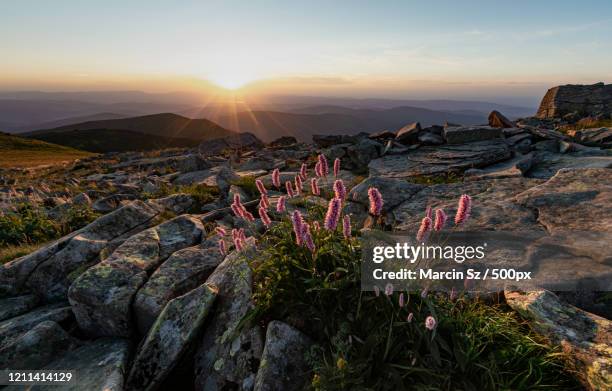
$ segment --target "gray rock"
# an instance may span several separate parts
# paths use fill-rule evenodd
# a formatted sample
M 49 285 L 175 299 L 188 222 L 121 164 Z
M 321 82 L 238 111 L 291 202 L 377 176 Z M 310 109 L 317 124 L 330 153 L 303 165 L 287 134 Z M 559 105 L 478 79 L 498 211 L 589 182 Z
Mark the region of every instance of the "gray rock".
M 298 142 L 296 138 L 291 136 L 286 136 L 276 139 L 268 144 L 270 145 L 269 146 L 275 147 L 286 146 L 290 146 L 296 144 Z
M 246 132 L 244 133 L 237 133 L 233 135 L 217 139 L 203 141 L 198 148 L 200 155 L 204 157 L 218 155 L 225 150 L 230 149 L 259 149 L 264 146 L 263 142 L 257 138 L 254 134 Z
M 204 242 L 200 245 L 183 249 L 174 253 L 154 272 L 146 283 L 137 293 L 134 301 L 133 308 L 140 334 L 145 334 L 157 318 L 168 301 L 193 289 L 203 283 L 221 262 L 223 258 L 219 251 L 216 241 L 209 240 Z
M 14 280 L 18 286 L 23 279 L 27 278 L 28 286 L 39 296 L 48 301 L 58 301 L 65 300 L 68 288 L 74 279 L 89 267 L 99 262 L 99 253 L 112 240 L 139 227 L 142 227 L 160 213 L 158 210 L 140 201 L 135 201 L 130 204 L 99 218 L 84 228 L 71 234 L 48 247 L 5 265 L 0 275 L 0 281 L 4 280 L 2 272 L 13 273 Z
M 228 165 L 220 165 L 207 170 L 191 172 L 178 176 L 173 183 L 177 185 L 185 185 L 200 184 L 208 186 L 217 187 L 221 193 L 225 193 L 229 188 L 230 182 L 239 178 Z
M 27 312 L 33 308 L 38 304 L 39 300 L 36 296 L 29 294 L 31 295 L 26 295 L 4 299 L 0 300 L 0 321 L 8 319 L 22 314 Z
M 595 151 L 585 150 L 587 151 L 568 152 L 564 154 L 557 153 L 553 153 L 546 151 L 535 151 L 533 165 L 527 176 L 537 178 L 548 179 L 555 175 L 560 170 L 565 168 L 570 169 L 601 168 L 612 168 L 612 151 L 606 150 L 599 150 Z
M 299 173 L 296 171 L 281 171 L 280 173 L 281 191 L 284 192 L 285 190 L 285 182 L 288 181 L 294 182 L 295 176 Z M 272 173 L 266 175 L 258 177 L 263 183 L 267 189 L 275 189 L 272 183 Z
M 420 132 L 418 135 L 418 142 L 424 145 L 440 145 L 445 143 L 445 141 L 442 137 L 441 135 L 429 132 Z
M 559 152 L 559 140 L 543 140 L 545 141 L 540 141 L 533 144 L 532 148 L 539 151 L 545 151 L 552 152 L 554 153 Z
M 548 90 L 541 102 L 537 114 L 537 118 L 560 118 L 567 114 L 577 112 L 583 117 L 602 115 L 609 115 L 612 111 L 612 85 L 600 82 L 592 85 L 565 85 L 554 87 Z
M 92 208 L 95 211 L 101 213 L 108 213 L 117 209 L 122 206 L 123 201 L 133 200 L 136 198 L 135 195 L 129 194 L 114 194 L 97 200 L 93 203 Z
M 488 119 L 489 126 L 499 128 L 514 128 L 515 124 L 498 111 L 494 110 L 489 114 Z
M 360 134 L 356 135 L 313 135 L 312 137 L 313 143 L 322 148 L 326 148 L 338 144 L 352 144 L 357 142 L 361 139 L 368 136 L 367 134 Z
M 480 168 L 509 159 L 512 154 L 503 139 L 480 142 L 476 142 L 458 145 L 444 145 L 436 147 L 424 147 L 399 155 L 388 155 L 370 162 L 369 166 L 370 176 L 377 176 L 393 178 L 408 178 L 416 176 L 444 174 L 450 171 L 461 172 L 469 168 Z
M 584 145 L 608 148 L 612 147 L 612 128 L 592 128 L 590 129 L 576 130 L 572 130 L 568 131 L 568 135 L 569 135 L 577 142 Z
M 392 139 L 394 139 L 396 135 L 395 133 L 388 130 L 384 130 L 382 131 L 370 134 L 369 138 L 374 140 L 381 141 Z
M 227 199 L 229 202 L 233 202 L 234 196 L 237 195 L 239 196 L 242 202 L 246 202 L 251 200 L 251 198 L 247 192 L 242 188 L 238 186 L 234 185 L 230 185 L 229 191 L 228 191 L 227 195 Z
M 231 253 L 208 279 L 207 283 L 217 286 L 219 290 L 214 317 L 207 322 L 195 359 L 196 389 L 213 390 L 224 390 L 229 388 L 237 390 L 249 390 L 253 388 L 258 364 L 263 350 L 263 337 L 259 328 L 247 326 L 239 331 L 238 324 L 252 307 L 251 299 L 252 273 L 246 261 L 246 257 L 252 256 L 253 247 L 249 246 L 242 254 Z
M 149 201 L 150 204 L 154 204 L 158 208 L 163 210 L 170 211 L 176 214 L 181 214 L 187 212 L 196 203 L 194 199 L 191 195 L 182 193 L 178 193 L 162 198 L 154 199 Z
M 497 179 L 512 177 L 520 177 L 525 175 L 531 168 L 533 164 L 533 152 L 526 155 L 520 155 L 520 154 L 509 160 L 486 167 L 482 169 L 470 169 L 465 171 L 464 175 L 466 180 Z
M 107 259 L 92 267 L 78 277 L 70 287 L 68 297 L 80 328 L 90 336 L 114 336 L 129 337 L 133 331 L 133 324 L 131 305 L 136 293 L 145 282 L 149 273 L 153 270 L 171 254 L 183 248 L 191 246 L 199 241 L 204 230 L 201 222 L 192 216 L 183 215 L 133 236 L 116 249 Z
M 356 144 L 348 147 L 346 151 L 347 157 L 352 168 L 356 171 L 367 171 L 367 167 L 370 161 L 379 157 L 382 151 L 382 145 L 375 141 L 368 139 L 363 139 Z
M 5 369 L 9 368 L 14 370 L 27 369 L 36 369 L 41 368 L 57 357 L 74 347 L 75 343 L 65 330 L 57 323 L 53 321 L 43 321 L 6 346 L 0 349 L 0 369 Z
M 612 355 L 609 348 L 612 344 L 612 323 L 606 319 L 584 311 L 560 301 L 556 295 L 547 291 L 533 291 L 529 292 L 505 291 L 506 303 L 524 317 L 528 319 L 530 324 L 536 331 L 549 339 L 551 343 L 563 346 L 568 359 L 573 361 L 578 371 L 579 377 L 585 387 L 594 390 L 607 390 L 612 389 Z
M 157 390 L 167 375 L 177 364 L 182 356 L 194 341 L 200 331 L 217 295 L 217 288 L 204 284 L 184 295 L 177 297 L 168 302 L 152 327 L 137 353 L 127 381 L 127 388 L 131 390 Z
M 419 122 L 415 122 L 407 125 L 398 130 L 396 134 L 395 140 L 403 144 L 407 144 L 414 143 L 417 139 L 418 134 L 421 130 L 421 126 Z
M 444 129 L 444 137 L 447 143 L 452 144 L 460 144 L 481 141 L 501 138 L 503 134 L 501 128 L 496 128 L 488 126 L 475 126 L 473 127 L 448 127 Z
M 384 212 L 389 212 L 397 206 L 411 197 L 422 189 L 423 185 L 413 184 L 404 180 L 380 177 L 370 177 L 351 189 L 348 194 L 348 199 L 361 204 L 365 206 L 369 205 L 368 191 L 370 187 L 375 187 L 380 191 L 384 201 L 383 208 Z
M 30 330 L 39 323 L 46 321 L 52 321 L 60 323 L 68 321 L 72 318 L 72 313 L 69 306 L 65 303 L 57 303 L 35 309 L 25 314 L 0 322 L 0 348 L 10 343 L 16 338 Z
M 313 344 L 312 340 L 299 331 L 288 325 L 279 321 L 271 321 L 268 325 L 266 335 L 265 346 L 256 379 L 254 391 L 274 391 L 278 390 L 291 391 L 304 390 L 310 379 L 310 369 L 305 359 L 305 355 Z

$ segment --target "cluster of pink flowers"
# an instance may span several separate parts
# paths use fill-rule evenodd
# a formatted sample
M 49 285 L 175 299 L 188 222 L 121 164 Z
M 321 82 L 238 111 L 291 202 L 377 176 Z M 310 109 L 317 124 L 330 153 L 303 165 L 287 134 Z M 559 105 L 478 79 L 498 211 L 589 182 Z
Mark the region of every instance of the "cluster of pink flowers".
M 278 168 L 277 168 L 273 170 L 272 175 L 272 182 L 274 186 L 278 189 L 280 189 L 281 184 L 280 177 L 280 172 Z
M 333 187 L 334 193 L 336 198 L 340 199 L 342 201 L 345 199 L 347 191 L 342 180 L 338 179 L 334 181 Z
M 314 195 L 320 195 L 320 189 L 318 185 L 318 178 L 312 178 L 311 181 L 311 193 Z
M 383 200 L 382 196 L 380 192 L 377 188 L 373 187 L 368 189 L 369 207 L 369 213 L 375 216 L 381 215 L 383 206 Z
M 435 215 L 434 230 L 437 232 L 441 231 L 444 227 L 448 218 L 445 212 L 441 209 L 437 209 L 435 213 Z
M 418 242 L 422 242 L 426 241 L 428 237 L 432 227 L 432 221 L 430 217 L 424 217 L 421 222 L 421 224 L 419 230 L 418 230 L 416 238 Z
M 471 211 L 472 200 L 470 196 L 464 193 L 460 198 L 455 218 L 455 224 L 458 225 L 463 223 L 470 217 Z
M 299 174 L 302 180 L 306 180 L 307 178 L 307 167 L 306 163 L 303 163 L 301 166 Z
M 341 162 L 339 158 L 336 158 L 334 161 L 333 169 L 334 175 L 334 177 L 338 178 L 340 171 L 340 166 Z
M 254 221 L 254 217 L 251 213 L 247 211 L 243 204 L 241 202 L 240 195 L 235 193 L 234 197 L 234 201 L 231 206 L 231 208 L 235 215 L 244 219 L 247 221 L 252 222 Z
M 246 243 L 246 238 L 245 233 L 243 228 L 239 228 L 241 229 L 233 229 L 232 232 L 232 237 L 236 251 L 240 252 L 244 249 L 245 241 Z
M 340 216 L 340 212 L 342 204 L 341 200 L 338 198 L 333 198 L 329 203 L 327 212 L 325 217 L 324 224 L 325 229 L 332 231 L 336 229 Z
M 289 198 L 293 198 L 295 195 L 295 193 L 294 193 L 291 181 L 286 181 L 285 185 L 286 189 L 287 195 Z
M 276 207 L 276 211 L 280 213 L 281 213 L 285 212 L 286 208 L 286 197 L 284 196 L 280 196 L 278 199 Z
M 301 194 L 303 189 L 303 185 L 302 178 L 300 174 L 299 174 L 295 176 L 295 191 L 297 195 L 299 195 Z

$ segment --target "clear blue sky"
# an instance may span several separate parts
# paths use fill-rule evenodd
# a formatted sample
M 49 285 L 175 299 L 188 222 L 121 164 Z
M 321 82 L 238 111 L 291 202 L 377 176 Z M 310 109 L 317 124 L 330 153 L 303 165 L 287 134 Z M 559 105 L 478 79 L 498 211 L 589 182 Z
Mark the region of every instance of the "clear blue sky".
M 136 80 L 188 78 L 208 80 L 218 85 L 234 88 L 253 82 L 260 88 L 281 89 L 309 92 L 318 90 L 335 95 L 435 95 L 448 90 L 459 94 L 477 90 L 482 96 L 501 88 L 511 94 L 527 94 L 537 87 L 563 82 L 584 83 L 602 80 L 609 82 L 612 77 L 612 1 L 310 1 L 306 2 L 276 1 L 21 1 L 0 2 L 0 89 L 33 88 L 74 88 L 107 84 L 137 84 Z M 152 88 L 170 88 L 168 83 L 151 83 Z

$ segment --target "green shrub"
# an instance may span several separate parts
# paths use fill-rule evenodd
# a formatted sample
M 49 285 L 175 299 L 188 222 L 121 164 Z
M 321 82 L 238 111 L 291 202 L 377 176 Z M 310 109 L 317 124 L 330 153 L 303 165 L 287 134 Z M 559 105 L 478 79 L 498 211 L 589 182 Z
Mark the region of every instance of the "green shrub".
M 256 179 L 254 176 L 243 176 L 239 178 L 231 181 L 230 180 L 230 184 L 237 186 L 243 189 L 250 197 L 255 198 L 259 198 L 259 192 L 255 183 Z
M 299 328 L 315 339 L 316 345 L 307 356 L 313 371 L 312 388 L 318 390 L 392 390 L 415 389 L 427 390 L 554 389 L 572 389 L 576 387 L 575 379 L 563 369 L 564 357 L 556 350 L 546 345 L 514 311 L 502 304 L 492 305 L 462 298 L 452 301 L 442 294 L 431 294 L 424 299 L 417 292 L 406 296 L 408 304 L 400 308 L 398 302 L 399 291 L 388 297 L 360 291 L 360 249 L 358 239 L 346 240 L 339 231 L 311 231 L 317 250 L 313 255 L 306 248 L 295 246 L 291 223 L 286 220 L 269 230 L 261 239 L 259 257 L 250 261 L 254 274 L 254 309 L 244 321 L 282 320 Z M 438 322 L 433 332 L 424 327 L 425 317 L 432 315 Z M 409 313 L 413 314 L 412 323 L 407 320 Z M 310 218 L 320 219 L 319 212 Z

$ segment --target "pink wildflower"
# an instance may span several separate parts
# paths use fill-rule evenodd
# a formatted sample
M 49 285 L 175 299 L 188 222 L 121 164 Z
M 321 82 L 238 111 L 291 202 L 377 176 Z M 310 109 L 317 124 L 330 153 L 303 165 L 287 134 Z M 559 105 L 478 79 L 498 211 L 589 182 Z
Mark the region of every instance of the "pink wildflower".
M 277 212 L 282 213 L 285 211 L 286 207 L 286 197 L 284 196 L 280 196 L 277 202 L 276 208 Z
M 235 238 L 234 241 L 234 245 L 236 249 L 236 251 L 240 252 L 242 251 L 244 247 L 244 243 L 242 238 Z
M 368 195 L 370 204 L 369 209 L 370 214 L 377 216 L 381 214 L 383 206 L 383 200 L 380 191 L 376 188 L 373 187 L 368 189 Z
M 455 224 L 458 225 L 464 222 L 469 218 L 471 211 L 472 200 L 470 196 L 464 193 L 460 198 L 457 211 L 455 218 Z
M 255 219 L 253 215 L 249 212 L 245 210 L 243 216 L 244 219 L 250 222 L 253 222 Z
M 220 250 L 221 255 L 226 255 L 227 251 L 225 242 L 223 239 L 219 239 L 218 242 L 219 252 Z
M 303 188 L 303 184 L 301 176 L 299 174 L 295 176 L 295 190 L 297 194 L 298 195 L 302 193 Z
M 329 164 L 327 159 L 325 155 L 324 154 L 320 154 L 318 157 L 319 162 L 320 164 L 322 176 L 327 176 L 329 173 Z
M 260 193 L 260 194 L 265 195 L 269 194 L 268 193 L 263 183 L 260 179 L 257 179 L 255 182 L 257 188 Z
M 286 181 L 285 185 L 287 194 L 289 198 L 293 198 L 295 194 L 294 193 L 291 181 Z
M 435 215 L 434 230 L 438 232 L 442 230 L 447 220 L 447 216 L 445 212 L 441 209 L 436 209 Z
M 350 216 L 348 215 L 344 215 L 343 220 L 343 234 L 346 239 L 349 239 L 351 236 L 351 227 Z
M 337 178 L 339 174 L 340 170 L 340 165 L 341 163 L 340 158 L 336 158 L 334 161 L 333 169 L 334 173 L 334 176 Z
M 404 307 L 405 303 L 404 293 L 402 293 L 404 292 L 400 293 L 398 302 L 400 307 Z
M 428 218 L 432 219 L 432 210 L 431 206 L 427 206 L 426 210 L 425 217 L 430 217 Z
M 241 206 L 242 205 L 232 204 L 231 207 L 232 210 L 237 217 L 243 217 L 245 211 L 244 210 Z
M 379 287 L 375 285 L 373 289 L 374 289 L 374 292 L 377 297 L 380 295 L 380 289 Z
M 425 299 L 428 295 L 428 288 L 424 288 L 421 293 L 421 298 Z
M 323 175 L 320 161 L 318 161 L 315 165 L 315 175 L 318 177 L 322 177 Z
M 408 318 L 406 319 L 408 323 L 411 323 L 414 317 L 414 314 L 412 313 L 408 313 L 410 314 L 406 317 Z
M 244 242 L 246 239 L 246 237 L 244 228 L 240 228 L 238 231 L 238 237 L 240 237 Z
M 320 190 L 318 184 L 318 179 L 316 178 L 312 178 L 311 181 L 311 191 L 313 195 L 320 195 Z
M 235 193 L 233 197 L 233 203 L 236 205 L 241 205 L 241 198 L 239 193 Z
M 307 176 L 307 167 L 306 163 L 303 163 L 301 166 L 299 174 L 302 180 L 306 180 Z
M 273 170 L 272 175 L 272 182 L 274 186 L 278 189 L 279 189 L 281 185 L 280 178 L 280 172 L 278 168 L 277 168 Z
M 452 287 L 451 290 L 449 297 L 451 301 L 455 301 L 456 300 L 458 296 L 458 292 L 456 291 L 454 287 Z
M 387 283 L 385 287 L 385 295 L 390 296 L 393 294 L 394 288 L 392 284 L 391 283 Z
M 314 253 L 315 249 L 315 247 L 312 236 L 311 234 L 309 225 L 305 223 L 303 226 L 303 242 L 305 246 L 309 249 L 311 253 Z
M 337 198 L 333 198 L 329 203 L 327 212 L 325 218 L 324 225 L 325 229 L 332 231 L 336 229 L 339 220 L 340 214 L 341 204 L 341 200 Z
M 271 220 L 267 213 L 266 209 L 262 207 L 260 207 L 258 211 L 259 213 L 259 215 L 263 223 L 266 227 L 269 227 L 271 224 Z
M 223 227 L 217 226 L 215 229 L 216 233 L 220 236 L 223 237 L 227 235 L 227 233 L 225 229 Z
M 304 222 L 303 218 L 301 214 L 298 210 L 295 210 L 292 215 L 292 220 L 294 232 L 296 236 L 296 244 L 300 246 L 301 246 L 303 242 L 304 226 Z
M 432 227 L 432 222 L 431 218 L 427 217 L 424 217 L 421 222 L 421 224 L 417 234 L 416 238 L 418 242 L 422 242 L 426 241 L 428 237 Z
M 259 205 L 261 207 L 268 209 L 270 205 L 269 202 L 269 200 L 266 194 L 261 194 Z
M 425 321 L 425 326 L 428 330 L 433 331 L 436 326 L 436 321 L 434 317 L 430 316 L 428 316 Z
M 344 200 L 346 196 L 346 186 L 345 188 L 343 181 L 340 179 L 336 179 L 333 185 L 335 196 L 335 197 L 341 200 Z

